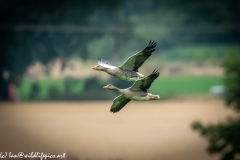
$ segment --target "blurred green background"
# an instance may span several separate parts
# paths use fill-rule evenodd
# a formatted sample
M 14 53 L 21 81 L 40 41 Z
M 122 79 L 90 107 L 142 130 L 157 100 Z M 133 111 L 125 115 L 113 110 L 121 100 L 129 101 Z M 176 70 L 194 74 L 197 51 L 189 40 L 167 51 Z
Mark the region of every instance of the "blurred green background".
M 128 57 L 145 48 L 150 40 L 157 41 L 157 48 L 153 54 L 140 69 L 141 74 L 148 75 L 155 68 L 161 72 L 161 76 L 157 79 L 150 90 L 155 94 L 159 94 L 164 99 L 188 95 L 200 95 L 209 94 L 212 86 L 221 86 L 223 83 L 221 62 L 229 52 L 240 53 L 240 3 L 236 0 L 227 1 L 207 0 L 196 1 L 184 0 L 144 0 L 138 1 L 116 0 L 108 1 L 88 0 L 70 0 L 34 1 L 27 0 L 17 1 L 0 1 L 0 18 L 1 46 L 0 69 L 1 75 L 0 82 L 0 100 L 8 100 L 8 86 L 13 83 L 16 87 L 16 99 L 21 101 L 46 100 L 105 100 L 114 98 L 118 93 L 94 94 L 102 92 L 102 86 L 111 83 L 121 88 L 130 87 L 132 83 L 122 81 L 91 69 L 97 62 L 97 56 L 117 65 L 121 65 Z

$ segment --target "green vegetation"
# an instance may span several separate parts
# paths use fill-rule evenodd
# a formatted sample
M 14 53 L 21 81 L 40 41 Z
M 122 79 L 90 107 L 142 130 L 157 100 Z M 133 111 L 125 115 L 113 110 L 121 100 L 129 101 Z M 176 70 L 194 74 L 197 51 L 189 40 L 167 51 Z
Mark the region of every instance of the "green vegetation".
M 228 56 L 223 63 L 223 65 L 222 65 L 225 71 L 225 75 L 224 82 L 226 87 L 225 100 L 227 104 L 227 105 L 232 106 L 235 110 L 240 111 L 240 55 L 239 55 L 234 52 L 228 55 Z
M 198 94 L 196 95 L 203 94 L 208 94 L 211 86 L 216 85 L 222 85 L 223 83 L 222 79 L 221 77 L 217 77 L 207 76 L 201 77 L 181 76 L 174 76 L 172 77 L 161 77 L 155 81 L 154 82 L 150 89 L 150 92 L 156 94 L 160 94 L 161 98 L 168 98 L 173 96 L 186 95 L 191 95 Z
M 67 100 L 72 99 L 76 100 L 87 99 L 98 99 L 102 97 L 104 99 L 112 99 L 117 94 L 113 92 L 109 92 L 105 94 L 112 94 L 108 96 L 98 95 L 94 94 L 104 92 L 104 90 L 102 90 L 102 86 L 110 82 L 108 82 L 95 78 L 91 78 L 86 80 L 70 79 L 57 79 L 53 80 L 53 79 L 30 80 L 26 80 L 22 81 L 17 89 L 17 92 L 20 97 L 20 99 L 24 101 L 29 100 L 52 100 L 63 99 Z M 202 77 L 180 76 L 173 77 L 161 77 L 154 82 L 150 89 L 150 92 L 156 94 L 160 94 L 161 98 L 168 98 L 183 95 L 208 94 L 211 86 L 216 85 L 220 85 L 223 83 L 221 77 L 215 77 L 209 76 Z M 113 79 L 115 85 L 121 88 L 129 87 L 132 84 L 130 83 L 125 84 L 124 81 L 118 81 Z M 71 97 L 68 96 L 71 95 Z
M 228 119 L 225 123 L 221 122 L 217 124 L 213 125 L 215 124 L 204 125 L 200 122 L 196 122 L 192 124 L 192 128 L 197 131 L 204 137 L 208 140 L 210 144 L 209 145 L 207 149 L 208 152 L 212 154 L 221 154 L 221 156 L 220 160 L 240 160 L 237 158 L 237 154 L 239 154 L 240 150 L 240 122 L 240 118 L 236 119 L 230 118 L 232 119 Z
M 68 90 L 73 94 L 80 94 L 83 90 L 85 81 L 83 80 L 56 79 L 45 79 L 33 80 L 25 79 L 27 80 L 23 80 L 19 85 L 17 89 L 17 93 L 20 97 L 19 98 L 24 101 L 29 100 L 47 100 L 54 96 L 50 94 L 54 91 L 56 95 L 64 95 L 67 90 Z M 70 85 L 68 85 L 68 81 L 72 81 L 70 83 Z
M 227 122 L 216 124 L 203 125 L 202 123 L 197 121 L 192 124 L 192 128 L 197 131 L 205 138 L 208 140 L 209 144 L 207 148 L 207 151 L 212 154 L 220 154 L 220 160 L 239 160 L 240 146 L 240 117 L 236 118 L 227 118 Z M 224 60 L 223 67 L 225 71 L 224 83 L 225 87 L 225 91 L 224 98 L 227 105 L 233 108 L 237 111 L 240 111 L 240 56 L 235 53 L 232 53 Z

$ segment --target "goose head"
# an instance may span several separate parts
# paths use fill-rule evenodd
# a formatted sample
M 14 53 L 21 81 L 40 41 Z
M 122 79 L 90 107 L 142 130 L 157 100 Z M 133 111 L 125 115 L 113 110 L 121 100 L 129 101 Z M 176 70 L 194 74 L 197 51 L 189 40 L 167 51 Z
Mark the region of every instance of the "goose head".
M 101 71 L 105 70 L 105 67 L 99 65 L 95 65 L 97 66 L 92 67 L 92 69 Z
M 115 85 L 109 84 L 103 87 L 103 88 L 111 90 L 117 90 L 117 87 L 113 86 Z

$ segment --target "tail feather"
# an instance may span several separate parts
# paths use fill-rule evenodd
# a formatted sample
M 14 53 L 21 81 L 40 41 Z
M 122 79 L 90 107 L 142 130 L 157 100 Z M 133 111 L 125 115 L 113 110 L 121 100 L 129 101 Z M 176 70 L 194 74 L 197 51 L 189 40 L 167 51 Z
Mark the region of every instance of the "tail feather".
M 160 96 L 158 95 L 152 95 L 150 92 L 149 94 L 149 98 L 150 96 L 151 100 L 156 100 L 160 99 Z
M 144 78 L 144 75 L 138 72 L 136 72 L 139 77 L 140 78 Z

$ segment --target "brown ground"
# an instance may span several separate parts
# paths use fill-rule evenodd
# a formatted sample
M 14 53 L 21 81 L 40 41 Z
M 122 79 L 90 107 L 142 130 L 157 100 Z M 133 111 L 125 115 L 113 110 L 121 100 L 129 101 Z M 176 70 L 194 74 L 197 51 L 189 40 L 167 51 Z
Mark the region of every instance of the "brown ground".
M 215 160 L 219 157 L 209 155 L 204 151 L 208 143 L 200 136 L 198 132 L 193 132 L 189 125 L 195 120 L 200 120 L 205 123 L 215 123 L 219 121 L 224 120 L 228 115 L 236 115 L 232 110 L 224 106 L 223 100 L 206 98 L 204 99 L 187 99 L 151 102 L 131 102 L 118 113 L 114 114 L 108 112 L 112 102 L 74 102 L 24 103 L 15 104 L 7 103 L 1 103 L 0 112 L 0 152 L 9 151 L 16 153 L 22 151 L 26 153 L 38 151 L 48 153 L 61 153 L 66 152 L 67 156 L 73 155 L 78 157 L 78 159 L 101 160 L 178 160 Z

